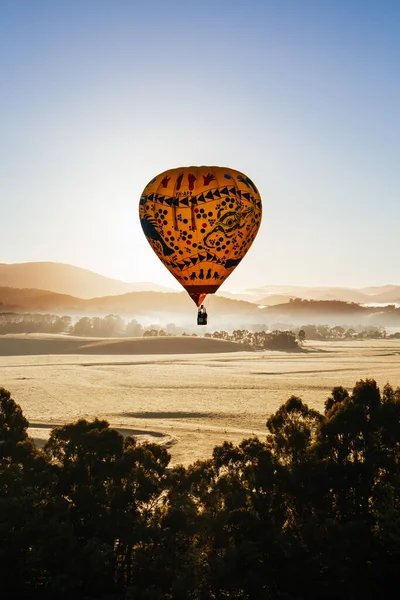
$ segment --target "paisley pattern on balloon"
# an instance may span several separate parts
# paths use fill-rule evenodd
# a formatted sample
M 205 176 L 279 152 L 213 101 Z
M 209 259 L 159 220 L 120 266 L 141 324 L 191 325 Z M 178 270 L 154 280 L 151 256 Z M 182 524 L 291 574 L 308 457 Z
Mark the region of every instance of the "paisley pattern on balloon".
M 214 293 L 241 261 L 251 246 L 259 229 L 262 213 L 261 199 L 257 188 L 250 178 L 238 171 L 223 167 L 203 167 L 185 167 L 168 170 L 153 178 L 143 191 L 139 205 L 139 215 L 143 231 L 153 250 L 168 269 L 187 291 L 197 305 L 201 304 L 207 294 Z

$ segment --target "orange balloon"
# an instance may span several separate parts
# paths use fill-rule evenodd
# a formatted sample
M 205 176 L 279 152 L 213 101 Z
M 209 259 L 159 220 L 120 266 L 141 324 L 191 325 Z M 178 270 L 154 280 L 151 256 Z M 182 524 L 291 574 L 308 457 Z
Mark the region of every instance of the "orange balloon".
M 152 248 L 162 262 L 188 293 L 195 303 L 200 306 L 207 294 L 215 293 L 244 257 L 254 240 L 261 222 L 262 208 L 260 195 L 254 183 L 243 173 L 229 168 L 212 166 L 172 168 L 154 177 L 147 185 L 142 194 L 139 205 L 139 215 L 143 231 Z

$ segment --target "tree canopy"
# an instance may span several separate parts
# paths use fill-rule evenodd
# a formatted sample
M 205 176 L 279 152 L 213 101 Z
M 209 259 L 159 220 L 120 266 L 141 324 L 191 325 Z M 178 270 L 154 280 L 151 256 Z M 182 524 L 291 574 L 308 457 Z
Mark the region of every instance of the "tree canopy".
M 333 388 L 322 413 L 308 406 L 300 397 L 292 396 L 274 413 L 267 417 L 266 439 L 249 438 L 237 445 L 227 442 L 215 448 L 210 459 L 198 461 L 186 468 L 180 465 L 171 467 L 168 450 L 156 444 L 138 444 L 133 437 L 124 438 L 104 420 L 81 420 L 53 429 L 44 449 L 38 449 L 28 435 L 28 421 L 8 390 L 0 388 L 0 592 L 3 598 L 70 598 L 120 600 L 284 599 L 288 600 L 389 598 L 398 582 L 400 552 L 400 391 L 387 384 L 381 391 L 373 379 L 359 380 L 351 391 L 339 386 Z

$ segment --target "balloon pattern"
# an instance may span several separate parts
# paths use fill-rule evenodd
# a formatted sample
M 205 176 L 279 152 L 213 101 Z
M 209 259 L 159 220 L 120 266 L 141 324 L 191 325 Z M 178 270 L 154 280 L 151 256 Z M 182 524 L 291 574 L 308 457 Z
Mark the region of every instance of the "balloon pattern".
M 207 295 L 215 292 L 242 260 L 253 242 L 260 226 L 262 213 L 261 197 L 254 183 L 244 174 L 231 168 L 202 166 L 170 169 L 154 177 L 145 188 L 139 201 L 139 216 L 143 231 L 151 247 L 165 266 L 186 290 L 198 307 Z

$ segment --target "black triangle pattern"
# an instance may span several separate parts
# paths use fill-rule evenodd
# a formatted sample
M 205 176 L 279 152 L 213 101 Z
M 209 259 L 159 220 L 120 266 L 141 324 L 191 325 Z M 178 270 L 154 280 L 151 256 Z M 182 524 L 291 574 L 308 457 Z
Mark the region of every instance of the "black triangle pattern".
M 233 187 L 231 188 L 225 187 L 222 189 L 209 190 L 205 196 L 203 192 L 198 196 L 187 196 L 183 198 L 175 197 L 168 197 L 154 193 L 147 196 L 143 196 L 140 200 L 140 205 L 144 204 L 148 201 L 155 201 L 161 204 L 165 203 L 169 206 L 177 206 L 175 207 L 183 206 L 188 207 L 190 202 L 193 205 L 197 205 L 202 202 L 206 202 L 206 200 L 213 200 L 216 198 L 221 198 L 221 195 L 229 196 L 232 195 L 240 198 L 244 198 L 249 201 L 255 202 L 258 208 L 261 208 L 261 202 L 257 200 L 248 192 L 244 192 Z
M 186 259 L 180 262 L 176 263 L 175 262 L 163 261 L 168 267 L 179 268 L 181 271 L 187 268 L 193 267 L 198 263 L 205 261 L 212 262 L 218 265 L 225 265 L 225 259 L 221 259 L 207 251 L 206 256 L 201 254 L 197 255 L 198 256 L 190 257 L 187 261 Z

